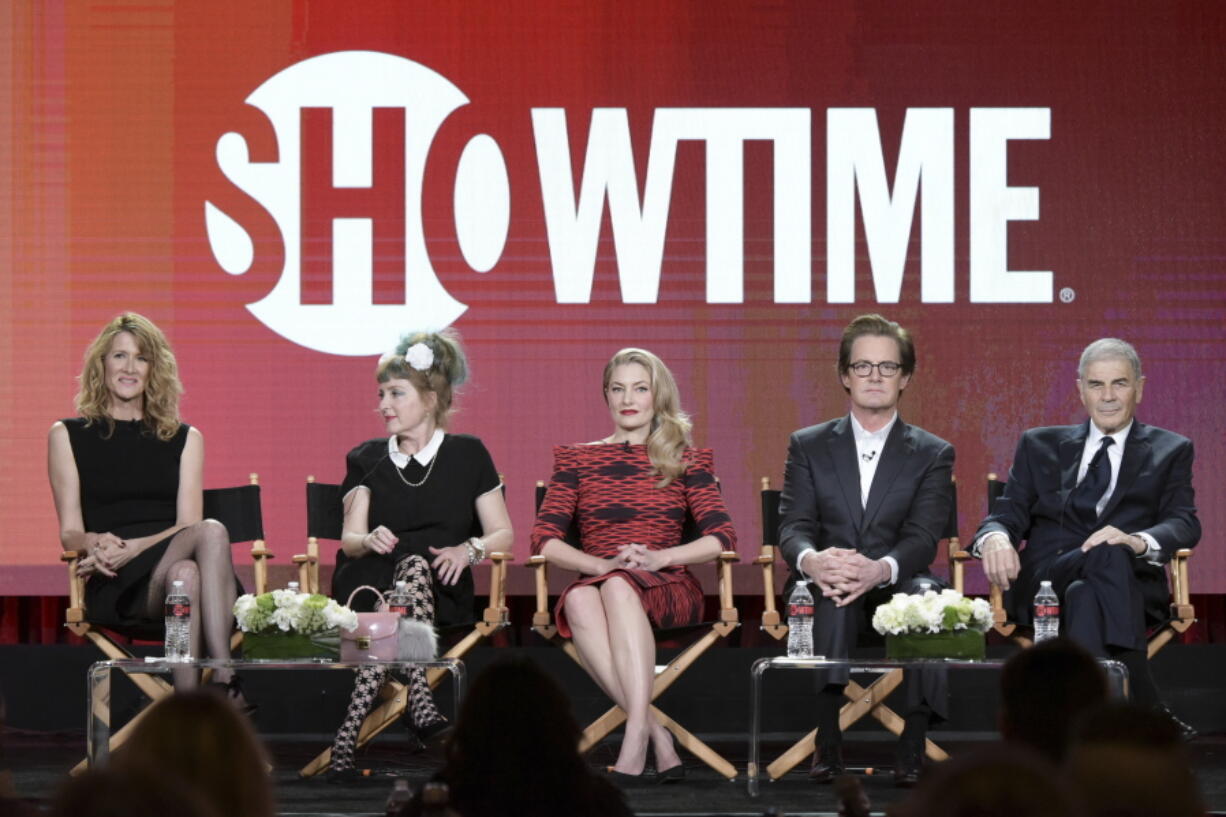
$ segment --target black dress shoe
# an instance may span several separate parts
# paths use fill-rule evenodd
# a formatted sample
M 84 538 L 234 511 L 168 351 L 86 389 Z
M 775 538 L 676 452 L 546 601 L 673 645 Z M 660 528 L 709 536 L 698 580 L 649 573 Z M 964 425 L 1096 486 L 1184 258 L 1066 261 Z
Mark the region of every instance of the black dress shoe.
M 1176 716 L 1164 703 L 1155 710 L 1160 714 L 1168 718 L 1178 731 L 1181 739 L 1186 742 L 1189 742 L 1200 736 L 1196 729 Z
M 832 782 L 834 778 L 844 773 L 845 768 L 841 751 L 841 745 L 821 746 L 815 754 L 809 774 L 810 780 L 817 783 L 828 784 Z
M 922 764 L 924 752 L 924 740 L 922 737 L 917 741 L 908 737 L 900 740 L 897 751 L 895 768 L 893 774 L 894 786 L 901 788 L 912 788 L 917 785 L 922 769 Z

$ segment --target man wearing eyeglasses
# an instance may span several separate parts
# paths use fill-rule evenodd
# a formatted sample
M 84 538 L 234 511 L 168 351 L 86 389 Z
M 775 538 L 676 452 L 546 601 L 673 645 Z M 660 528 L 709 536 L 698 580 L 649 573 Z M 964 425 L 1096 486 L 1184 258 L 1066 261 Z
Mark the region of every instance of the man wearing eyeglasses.
M 1016 622 L 1030 623 L 1032 601 L 1041 580 L 1050 580 L 1062 602 L 1063 633 L 1100 658 L 1120 659 L 1128 668 L 1133 701 L 1168 713 L 1187 738 L 1196 733 L 1165 710 L 1150 673 L 1145 639 L 1146 619 L 1163 620 L 1170 598 L 1163 566 L 1178 549 L 1194 547 L 1201 535 L 1192 486 L 1193 443 L 1184 436 L 1134 420 L 1145 387 L 1139 357 L 1131 345 L 1117 338 L 1095 340 L 1081 353 L 1076 389 L 1089 417 L 1079 425 L 1028 429 L 1019 441 L 1004 493 L 994 504 L 975 537 L 971 552 L 981 558 L 989 581 L 1009 592 L 1006 602 Z
M 951 481 L 955 450 L 948 442 L 900 419 L 897 406 L 913 375 L 917 360 L 910 334 L 896 323 L 875 314 L 857 317 L 844 330 L 839 350 L 838 376 L 850 402 L 849 414 L 791 434 L 780 507 L 780 547 L 792 573 L 783 593 L 786 600 L 799 575 L 810 581 L 816 603 L 814 630 L 814 653 L 831 658 L 847 657 L 860 632 L 866 631 L 874 609 L 897 593 L 940 588 L 939 581 L 926 573 L 951 510 Z M 947 701 L 944 673 L 926 671 L 912 674 L 906 681 L 905 727 L 898 747 L 895 784 L 913 786 L 919 776 L 927 727 L 932 716 L 945 717 Z M 835 670 L 818 674 L 818 747 L 809 776 L 817 782 L 829 782 L 844 770 L 838 717 L 847 680 L 847 671 Z

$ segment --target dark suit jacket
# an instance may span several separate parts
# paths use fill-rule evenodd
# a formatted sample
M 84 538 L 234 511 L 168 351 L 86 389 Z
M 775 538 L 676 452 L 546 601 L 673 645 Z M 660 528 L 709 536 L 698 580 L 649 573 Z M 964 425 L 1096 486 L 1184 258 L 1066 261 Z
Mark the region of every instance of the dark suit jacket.
M 1147 533 L 1161 546 L 1161 562 L 1167 562 L 1177 549 L 1194 547 L 1202 533 L 1196 514 L 1192 481 L 1193 445 L 1185 436 L 1134 421 L 1127 439 L 1115 489 L 1096 524 L 1090 529 L 1066 512 L 1076 479 L 1089 427 L 1089 420 L 1079 425 L 1034 428 L 1024 432 L 1018 444 L 1004 494 L 994 504 L 973 540 L 993 531 L 1004 531 L 1015 545 L 1026 543 L 1020 551 L 1021 571 L 1013 591 L 1011 609 L 1020 621 L 1029 621 L 1030 604 L 1047 567 L 1056 557 L 1080 545 L 1095 530 L 1111 525 L 1128 534 Z M 1161 616 L 1170 599 L 1163 570 L 1138 558 L 1135 570 L 1146 600 L 1147 614 Z
M 936 555 L 936 547 L 950 515 L 953 445 L 918 427 L 908 425 L 899 418 L 886 440 L 864 509 L 861 505 L 859 467 L 850 416 L 846 416 L 797 431 L 791 437 L 780 506 L 780 547 L 795 579 L 796 558 L 808 547 L 819 551 L 829 547 L 853 548 L 874 560 L 889 555 L 898 562 L 900 584 L 929 566 Z

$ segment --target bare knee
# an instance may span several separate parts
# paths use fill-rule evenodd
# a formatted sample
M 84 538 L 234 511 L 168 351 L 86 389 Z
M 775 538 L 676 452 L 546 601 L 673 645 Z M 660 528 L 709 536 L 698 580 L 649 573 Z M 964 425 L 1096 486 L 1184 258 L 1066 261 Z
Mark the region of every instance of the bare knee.
M 589 586 L 575 588 L 568 593 L 564 607 L 567 621 L 573 626 L 583 627 L 603 621 L 603 604 L 600 593 L 596 588 Z
M 640 604 L 638 595 L 627 580 L 620 577 L 614 577 L 607 580 L 600 585 L 600 596 L 606 608 L 614 606 L 620 607 L 632 602 L 636 605 Z

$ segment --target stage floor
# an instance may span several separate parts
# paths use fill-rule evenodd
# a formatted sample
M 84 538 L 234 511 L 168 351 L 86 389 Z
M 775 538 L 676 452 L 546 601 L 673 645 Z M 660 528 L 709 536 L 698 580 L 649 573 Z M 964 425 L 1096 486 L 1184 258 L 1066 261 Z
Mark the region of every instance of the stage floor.
M 298 778 L 296 771 L 327 743 L 328 735 L 275 735 L 267 741 L 274 759 L 279 814 L 284 815 L 380 815 L 394 777 L 402 776 L 419 785 L 442 761 L 437 752 L 405 753 L 407 741 L 401 734 L 382 737 L 359 756 L 360 765 L 373 769 L 374 775 L 361 785 L 340 786 Z M 827 815 L 837 811 L 831 787 L 809 784 L 805 775 L 807 764 L 774 783 L 763 783 L 760 798 L 749 798 L 743 776 L 730 783 L 691 758 L 687 758 L 688 778 L 679 785 L 626 787 L 627 800 L 637 815 L 762 815 L 770 808 L 789 815 Z M 5 751 L 18 795 L 43 803 L 53 796 L 70 767 L 83 757 L 84 735 L 76 732 L 40 733 L 8 729 L 4 735 Z M 860 777 L 877 813 L 906 794 L 893 787 L 888 770 L 894 743 L 885 735 L 868 733 L 847 742 L 844 753 L 848 764 L 884 767 L 882 773 Z M 1196 770 L 1210 812 L 1226 814 L 1226 736 L 1200 737 L 1189 746 Z M 933 737 L 955 756 L 988 744 L 994 736 L 934 732 Z M 747 758 L 747 741 L 740 735 L 714 739 L 713 746 L 743 771 Z M 607 741 L 589 756 L 594 768 L 613 762 L 616 742 Z M 764 745 L 770 758 L 787 748 L 786 737 L 781 735 Z

